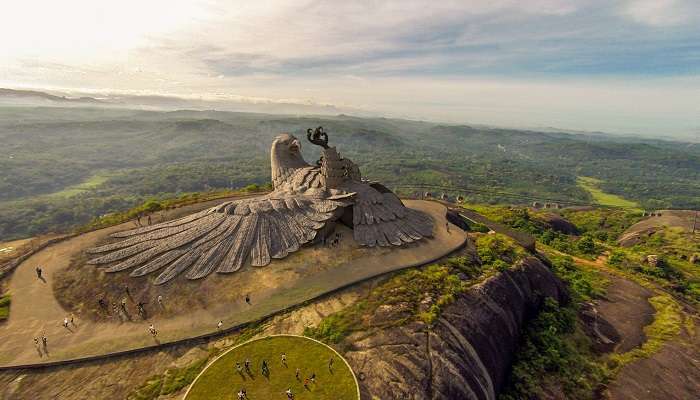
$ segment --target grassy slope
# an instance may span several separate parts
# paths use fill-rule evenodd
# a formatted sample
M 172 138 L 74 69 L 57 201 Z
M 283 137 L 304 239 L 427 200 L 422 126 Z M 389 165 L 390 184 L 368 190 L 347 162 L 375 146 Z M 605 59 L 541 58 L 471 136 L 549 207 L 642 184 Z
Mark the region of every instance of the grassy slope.
M 345 364 L 328 348 L 311 340 L 295 337 L 270 337 L 250 342 L 232 350 L 220 358 L 205 370 L 203 374 L 195 383 L 187 396 L 187 400 L 210 399 L 237 399 L 236 394 L 241 388 L 245 388 L 250 399 L 283 399 L 288 388 L 292 389 L 296 399 L 340 400 L 357 398 L 356 384 L 350 371 Z M 242 364 L 247 357 L 252 361 L 251 373 L 237 373 L 235 366 L 236 361 Z M 270 370 L 269 377 L 262 376 L 260 369 L 262 360 L 267 360 Z M 310 383 L 308 391 L 303 385 L 304 378 L 309 377 L 312 373 L 316 373 L 316 383 Z M 287 354 L 287 367 L 281 363 L 281 353 Z M 331 357 L 335 358 L 332 372 L 329 371 L 328 362 Z M 300 381 L 295 378 L 295 368 L 301 369 Z

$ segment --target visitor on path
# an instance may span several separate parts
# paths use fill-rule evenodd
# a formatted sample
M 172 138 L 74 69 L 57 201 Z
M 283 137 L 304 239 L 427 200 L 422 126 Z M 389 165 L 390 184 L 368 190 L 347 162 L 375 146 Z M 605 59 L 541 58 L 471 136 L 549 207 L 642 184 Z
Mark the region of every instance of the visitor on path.
M 238 400 L 243 400 L 247 398 L 247 396 L 245 390 L 246 389 L 241 389 L 238 393 Z
M 221 320 L 217 323 L 217 329 L 220 330 L 222 329 L 223 323 Z
M 447 233 L 450 233 L 450 229 L 449 222 L 446 222 L 446 229 Z
M 65 317 L 63 323 L 64 328 L 68 329 L 69 325 L 69 321 L 68 317 Z
M 288 400 L 293 400 L 294 398 L 294 396 L 291 390 L 291 388 L 288 388 L 286 392 L 285 392 Z
M 127 301 L 126 303 L 126 298 L 123 298 L 121 302 L 121 306 L 122 310 L 126 313 L 127 311 L 126 307 Z
M 281 359 L 282 365 L 283 363 L 286 367 L 287 358 L 285 353 L 282 353 L 281 355 Z
M 38 349 L 39 347 L 39 341 L 38 337 L 35 337 L 34 340 L 35 345 Z
M 247 372 L 250 372 L 250 366 L 251 362 L 250 359 L 246 358 L 245 362 L 244 360 L 244 365 Z
M 42 270 L 40 266 L 37 266 L 35 270 L 36 270 L 36 274 L 38 279 L 42 279 Z
M 98 300 L 98 304 L 100 308 L 104 309 L 107 308 L 107 304 L 103 298 L 99 298 Z
M 127 297 L 131 297 L 130 290 L 128 285 L 125 285 L 124 288 L 125 292 L 127 296 Z
M 252 305 L 251 302 L 250 294 L 248 292 L 245 297 L 245 301 L 248 305 Z
M 261 366 L 261 371 L 263 375 L 269 375 L 269 368 L 266 360 L 263 360 Z
M 162 295 L 158 295 L 157 300 L 158 303 L 161 308 L 164 308 L 163 301 L 163 297 Z
M 151 225 L 152 224 L 151 215 L 148 215 L 148 225 Z
M 305 389 L 309 390 L 309 386 L 308 388 L 309 382 L 309 378 L 305 378 L 304 381 L 303 385 Z
M 315 383 L 315 377 L 316 377 L 315 373 L 312 373 L 312 374 L 309 379 L 311 379 L 309 380 L 313 383 Z
M 45 352 L 47 352 L 47 338 L 42 332 L 42 336 L 41 338 L 44 351 Z
M 70 324 L 75 327 L 76 326 L 74 320 L 74 315 L 72 312 L 70 315 Z
M 235 365 L 236 369 L 239 374 L 242 374 L 242 367 L 240 363 L 238 362 L 236 362 Z
M 145 303 L 141 301 L 140 300 L 137 304 L 137 309 L 140 316 L 145 319 L 146 318 L 146 314 L 144 306 L 145 306 Z
M 300 379 L 300 369 L 298 368 L 296 368 L 295 375 L 296 380 L 299 381 Z
M 154 326 L 153 324 L 150 324 L 148 329 L 150 334 L 155 338 L 157 335 L 157 331 Z
M 329 360 L 328 366 L 329 370 L 332 370 L 334 361 L 334 357 L 331 356 Z

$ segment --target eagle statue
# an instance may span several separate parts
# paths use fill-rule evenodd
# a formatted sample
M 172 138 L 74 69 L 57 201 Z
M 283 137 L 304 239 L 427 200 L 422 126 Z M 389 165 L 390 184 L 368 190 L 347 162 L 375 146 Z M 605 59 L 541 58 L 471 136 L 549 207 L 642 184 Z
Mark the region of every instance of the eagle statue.
M 334 147 L 328 147 L 328 134 L 320 127 L 306 132 L 309 142 L 322 147 L 321 157 L 316 165 L 311 165 L 302 158 L 300 140 L 289 134 L 278 135 L 273 141 L 271 151 L 272 192 L 263 196 L 229 201 L 179 219 L 111 234 L 119 241 L 86 250 L 95 257 L 87 263 L 104 266 L 107 272 L 131 270 L 130 275 L 136 277 L 159 272 L 153 283 L 159 285 L 167 282 L 184 272 L 188 279 L 204 278 L 213 272 L 228 273 L 237 271 L 248 262 L 253 266 L 266 266 L 274 259 L 283 258 L 308 243 L 320 240 L 331 232 L 338 221 L 352 227 L 354 240 L 362 246 L 399 246 L 432 236 L 434 223 L 431 217 L 419 211 L 407 208 L 395 194 L 380 184 L 362 179 L 358 166 L 349 160 L 341 157 Z

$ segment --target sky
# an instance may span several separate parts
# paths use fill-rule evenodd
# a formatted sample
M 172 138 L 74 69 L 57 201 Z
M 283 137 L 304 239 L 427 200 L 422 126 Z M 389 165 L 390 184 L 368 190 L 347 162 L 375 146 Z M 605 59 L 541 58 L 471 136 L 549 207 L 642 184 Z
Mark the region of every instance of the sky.
M 0 87 L 46 89 L 102 93 L 158 94 L 220 99 L 247 99 L 322 104 L 402 118 L 528 128 L 552 127 L 577 130 L 656 135 L 700 135 L 700 0 L 585 0 L 357 1 L 65 0 L 4 0 L 0 28 Z

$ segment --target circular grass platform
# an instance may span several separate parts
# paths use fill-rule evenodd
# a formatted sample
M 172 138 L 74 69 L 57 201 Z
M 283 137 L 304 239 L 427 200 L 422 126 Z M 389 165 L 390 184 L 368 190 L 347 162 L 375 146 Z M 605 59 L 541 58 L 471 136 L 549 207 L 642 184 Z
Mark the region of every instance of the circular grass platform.
M 188 390 L 185 396 L 185 400 L 220 399 L 238 399 L 237 393 L 244 388 L 248 399 L 282 400 L 287 399 L 285 392 L 290 388 L 296 400 L 312 399 L 319 400 L 359 400 L 359 388 L 354 374 L 347 363 L 335 350 L 320 342 L 306 337 L 286 335 L 276 335 L 253 340 L 232 348 L 216 359 L 200 373 Z M 260 368 L 264 359 L 267 363 L 270 373 L 264 376 Z M 250 369 L 246 370 L 243 364 L 247 358 L 251 361 Z M 306 388 L 303 383 L 315 373 L 314 381 L 309 380 Z M 283 352 L 286 356 L 286 366 L 282 361 Z M 295 376 L 297 367 L 300 371 L 299 379 Z M 237 370 L 236 363 L 240 363 L 241 371 Z M 333 358 L 332 368 L 329 368 L 329 362 Z

